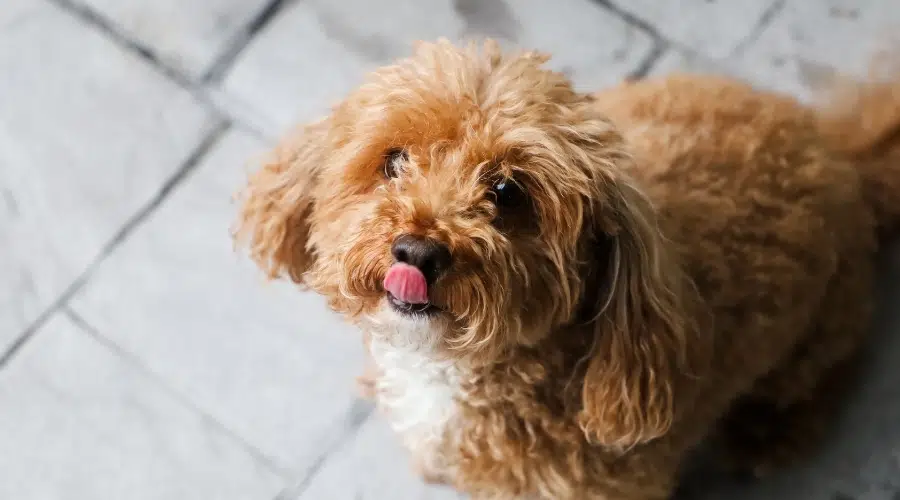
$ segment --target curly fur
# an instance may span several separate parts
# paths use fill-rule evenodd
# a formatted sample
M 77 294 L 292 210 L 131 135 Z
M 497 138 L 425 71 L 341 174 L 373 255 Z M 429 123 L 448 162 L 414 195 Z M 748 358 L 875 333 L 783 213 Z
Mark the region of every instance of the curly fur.
M 427 479 L 447 483 L 478 498 L 599 498 L 645 500 L 667 498 L 674 489 L 682 459 L 702 438 L 719 439 L 735 464 L 759 474 L 789 459 L 814 442 L 834 393 L 868 328 L 877 230 L 891 230 L 900 217 L 900 79 L 848 87 L 826 107 L 815 109 L 725 78 L 684 75 L 627 83 L 591 96 L 575 92 L 565 77 L 542 67 L 548 57 L 534 53 L 504 53 L 493 43 L 460 47 L 443 41 L 419 44 L 411 57 L 377 70 L 326 117 L 293 133 L 249 183 L 237 231 L 258 263 L 271 277 L 285 275 L 327 297 L 331 306 L 364 329 L 374 365 L 369 388 Z M 441 313 L 428 317 L 406 316 L 388 307 L 381 283 L 392 262 L 391 241 L 406 233 L 425 235 L 446 244 L 454 257 L 451 269 L 433 287 L 430 297 Z M 498 179 L 510 179 L 528 195 L 525 204 L 508 208 L 496 204 L 489 187 Z M 407 151 L 397 178 L 382 175 L 386 153 L 397 148 Z

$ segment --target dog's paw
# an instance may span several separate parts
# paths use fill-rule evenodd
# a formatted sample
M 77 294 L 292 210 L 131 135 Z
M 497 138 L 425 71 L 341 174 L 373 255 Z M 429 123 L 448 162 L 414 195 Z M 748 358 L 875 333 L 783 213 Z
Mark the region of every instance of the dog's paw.
M 413 459 L 412 464 L 412 469 L 414 474 L 422 479 L 425 483 L 433 485 L 449 485 L 450 483 L 448 478 L 443 474 L 437 471 L 437 469 L 427 464 L 426 461 L 419 459 Z
M 365 373 L 356 378 L 357 391 L 363 399 L 374 401 L 376 396 L 376 379 L 369 374 Z

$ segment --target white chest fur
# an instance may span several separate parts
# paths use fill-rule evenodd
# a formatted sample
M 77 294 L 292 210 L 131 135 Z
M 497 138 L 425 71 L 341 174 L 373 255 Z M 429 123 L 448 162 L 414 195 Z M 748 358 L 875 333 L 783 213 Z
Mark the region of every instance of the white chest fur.
M 453 460 L 441 450 L 452 450 L 453 446 L 443 447 L 455 440 L 459 427 L 455 422 L 462 398 L 462 381 L 466 375 L 455 364 L 437 356 L 435 347 L 445 335 L 447 326 L 439 318 L 413 318 L 397 313 L 386 305 L 365 320 L 361 326 L 370 333 L 369 350 L 378 370 L 375 387 L 377 405 L 412 456 L 414 463 L 422 474 L 438 476 L 444 481 L 453 477 Z
M 458 410 L 457 401 L 460 394 L 460 373 L 448 362 L 431 358 L 426 350 L 407 345 L 400 346 L 376 337 L 372 339 L 370 346 L 372 356 L 380 371 L 376 383 L 377 403 L 420 467 L 445 475 L 451 472 L 451 464 L 446 462 L 439 451 L 439 446 L 448 439 L 452 439 L 453 428 L 452 421 Z

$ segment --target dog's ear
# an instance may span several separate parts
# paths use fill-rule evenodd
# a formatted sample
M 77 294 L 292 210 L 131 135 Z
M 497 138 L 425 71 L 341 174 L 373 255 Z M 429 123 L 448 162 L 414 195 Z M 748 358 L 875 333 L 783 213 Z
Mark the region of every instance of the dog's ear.
M 657 225 L 657 215 L 648 198 L 615 165 L 606 164 L 594 167 L 605 171 L 598 192 L 598 204 L 586 229 L 588 241 L 605 248 L 592 254 L 606 256 L 594 265 L 586 307 L 594 332 L 593 349 L 586 366 L 578 421 L 586 435 L 592 442 L 619 449 L 626 449 L 662 436 L 670 429 L 683 398 L 678 385 L 697 368 L 693 364 L 704 357 L 708 344 L 696 338 L 700 333 L 695 321 L 693 291 Z
M 242 204 L 235 233 L 237 239 L 248 244 L 251 258 L 272 278 L 287 274 L 294 282 L 303 283 L 303 273 L 313 264 L 314 254 L 308 246 L 309 220 L 315 204 L 315 190 L 328 147 L 329 119 L 324 119 L 300 128 L 281 142 L 272 153 L 261 169 L 251 176 L 242 196 Z

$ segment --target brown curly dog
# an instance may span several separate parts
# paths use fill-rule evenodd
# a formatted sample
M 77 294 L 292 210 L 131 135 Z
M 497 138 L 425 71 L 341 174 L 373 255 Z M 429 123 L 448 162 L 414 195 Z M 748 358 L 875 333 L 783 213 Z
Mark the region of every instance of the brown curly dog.
M 545 55 L 504 53 L 493 43 L 460 47 L 441 41 L 418 45 L 413 56 L 377 70 L 326 117 L 299 129 L 249 182 L 238 229 L 257 263 L 272 276 L 286 275 L 328 298 L 332 307 L 365 330 L 373 366 L 371 391 L 424 476 L 479 498 L 511 498 L 649 500 L 669 497 L 687 452 L 704 438 L 718 438 L 737 464 L 759 474 L 798 455 L 820 436 L 844 375 L 869 328 L 874 260 L 879 233 L 900 220 L 900 80 L 846 86 L 824 107 L 811 107 L 722 77 L 680 76 L 628 83 L 594 95 L 578 94 L 563 75 L 544 69 Z

